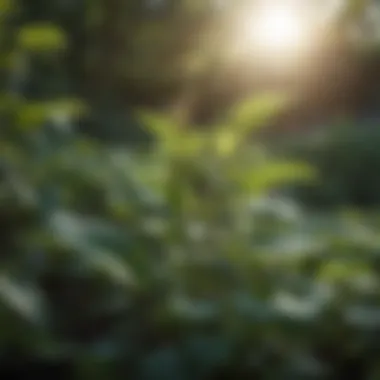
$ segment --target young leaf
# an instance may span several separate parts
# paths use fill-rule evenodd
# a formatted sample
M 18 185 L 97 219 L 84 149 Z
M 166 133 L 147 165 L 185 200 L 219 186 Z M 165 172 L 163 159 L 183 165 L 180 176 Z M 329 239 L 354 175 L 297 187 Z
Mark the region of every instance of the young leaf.
M 236 106 L 232 111 L 230 117 L 230 123 L 232 127 L 242 134 L 247 134 L 250 130 L 263 127 L 279 112 L 283 110 L 289 103 L 289 98 L 283 95 L 274 93 L 268 93 L 263 95 L 254 97 Z
M 316 175 L 314 170 L 309 165 L 297 162 L 270 162 L 258 167 L 254 167 L 248 170 L 243 170 L 240 174 L 236 173 L 238 181 L 246 190 L 261 194 L 263 192 L 276 186 L 295 181 L 310 181 L 314 179 Z
M 177 136 L 178 132 L 178 127 L 175 122 L 174 122 L 168 117 L 155 113 L 147 111 L 142 111 L 138 113 L 140 119 L 145 126 L 150 131 L 163 142 L 170 140 L 170 141 Z
M 34 24 L 28 25 L 23 28 L 19 31 L 18 40 L 20 47 L 27 50 L 35 52 L 42 52 L 58 50 L 64 49 L 66 47 L 67 43 L 66 37 L 63 31 L 52 24 L 48 23 L 43 23 L 39 24 Z

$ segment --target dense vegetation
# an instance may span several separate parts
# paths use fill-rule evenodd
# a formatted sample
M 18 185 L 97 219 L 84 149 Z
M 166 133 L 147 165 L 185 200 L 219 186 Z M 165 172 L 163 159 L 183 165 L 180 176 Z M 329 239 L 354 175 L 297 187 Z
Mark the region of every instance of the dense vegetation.
M 272 92 L 248 97 L 236 103 L 205 129 L 188 123 L 192 118 L 180 104 L 175 104 L 175 112 L 163 111 L 187 84 L 205 80 L 178 59 L 196 45 L 195 30 L 204 30 L 217 21 L 214 11 L 195 1 L 166 1 L 157 9 L 142 1 L 22 1 L 0 0 L 1 23 L 0 172 L 0 377 L 34 377 L 156 380 L 227 379 L 340 379 L 378 379 L 380 375 L 379 358 L 380 311 L 379 274 L 380 218 L 374 207 L 370 210 L 358 207 L 378 204 L 377 168 L 380 162 L 376 148 L 378 131 L 335 128 L 314 152 L 304 141 L 282 150 L 263 145 L 258 133 L 289 105 L 289 97 Z M 163 46 L 165 40 L 168 46 L 160 60 L 148 46 Z M 304 206 L 322 201 L 323 211 Z M 283 193 L 283 189 L 299 184 L 296 191 Z M 172 33 L 179 26 L 185 33 Z M 143 60 L 145 49 L 152 55 Z

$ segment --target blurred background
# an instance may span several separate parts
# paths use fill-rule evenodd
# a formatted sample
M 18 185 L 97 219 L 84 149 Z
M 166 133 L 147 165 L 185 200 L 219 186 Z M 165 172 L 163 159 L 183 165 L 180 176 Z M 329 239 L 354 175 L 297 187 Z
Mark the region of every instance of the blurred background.
M 204 380 L 260 379 L 267 380 L 346 379 L 380 380 L 380 87 L 380 2 L 371 0 L 0 0 L 0 378 L 49 377 L 60 379 Z

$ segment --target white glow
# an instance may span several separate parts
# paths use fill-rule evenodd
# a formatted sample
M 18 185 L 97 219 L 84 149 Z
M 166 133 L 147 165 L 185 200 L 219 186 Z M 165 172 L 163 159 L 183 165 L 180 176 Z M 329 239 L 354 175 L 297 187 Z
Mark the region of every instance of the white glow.
M 285 66 L 289 68 L 296 68 L 303 59 L 307 59 L 309 53 L 319 41 L 319 31 L 324 30 L 320 8 L 320 0 L 257 0 L 237 16 L 237 22 L 233 25 L 234 31 L 231 36 L 229 56 L 233 59 L 240 59 L 249 55 L 255 59 L 255 64 L 262 65 L 271 70 L 275 65 L 283 70 Z
M 298 47 L 303 43 L 303 36 L 305 32 L 302 21 L 296 11 L 289 6 L 274 5 L 272 6 L 264 6 L 257 16 L 257 21 L 254 23 L 252 33 L 254 33 L 254 37 L 260 45 L 265 46 L 271 50 L 288 49 Z

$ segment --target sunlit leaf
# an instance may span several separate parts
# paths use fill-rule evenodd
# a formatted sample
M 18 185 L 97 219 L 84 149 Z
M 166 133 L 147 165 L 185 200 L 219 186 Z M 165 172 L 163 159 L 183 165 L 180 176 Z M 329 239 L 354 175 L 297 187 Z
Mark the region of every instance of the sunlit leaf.
M 350 281 L 365 273 L 369 271 L 369 269 L 366 264 L 355 262 L 356 261 L 351 262 L 342 258 L 342 260 L 335 260 L 327 262 L 325 264 L 321 269 L 319 274 L 320 278 L 326 281 Z
M 273 303 L 274 307 L 278 310 L 291 318 L 303 320 L 309 320 L 317 317 L 322 310 L 322 306 L 318 300 L 310 298 L 306 299 L 302 299 L 300 298 L 284 292 L 280 292 L 274 296 Z
M 227 156 L 234 152 L 236 148 L 238 141 L 238 139 L 236 135 L 237 134 L 230 130 L 225 131 L 221 130 L 220 132 L 215 134 L 215 136 L 217 151 L 221 156 Z
M 240 174 L 236 173 L 234 174 L 239 182 L 246 190 L 258 193 L 261 193 L 266 190 L 281 185 L 294 182 L 306 182 L 314 180 L 317 177 L 314 169 L 308 165 L 298 162 L 269 162 L 267 163 L 248 170 L 242 170 Z
M 161 114 L 154 113 L 147 111 L 142 111 L 137 115 L 147 129 L 151 131 L 157 138 L 163 141 L 171 141 L 177 137 L 178 133 L 178 127 L 174 121 L 170 118 L 165 116 Z
M 30 129 L 42 127 L 45 121 L 59 121 L 59 119 L 66 119 L 70 120 L 75 119 L 83 115 L 86 111 L 85 105 L 80 101 L 76 99 L 60 99 L 52 101 L 34 102 L 29 102 L 19 107 L 17 111 L 17 120 L 20 127 L 27 130 Z
M 259 128 L 265 127 L 267 123 L 271 121 L 279 112 L 284 110 L 288 106 L 290 101 L 288 97 L 280 94 L 268 93 L 269 94 L 258 95 L 253 98 L 243 102 L 235 107 L 231 113 L 230 118 L 230 126 L 238 133 L 245 134 L 250 131 Z
M 53 24 L 45 23 L 39 24 L 33 24 L 25 26 L 19 31 L 18 39 L 20 47 L 30 51 L 43 52 L 48 51 L 60 50 L 65 48 L 67 44 L 66 36 L 62 30 Z
M 2 15 L 3 16 L 7 14 L 11 11 L 14 10 L 16 1 L 12 0 L 0 0 L 0 12 Z

